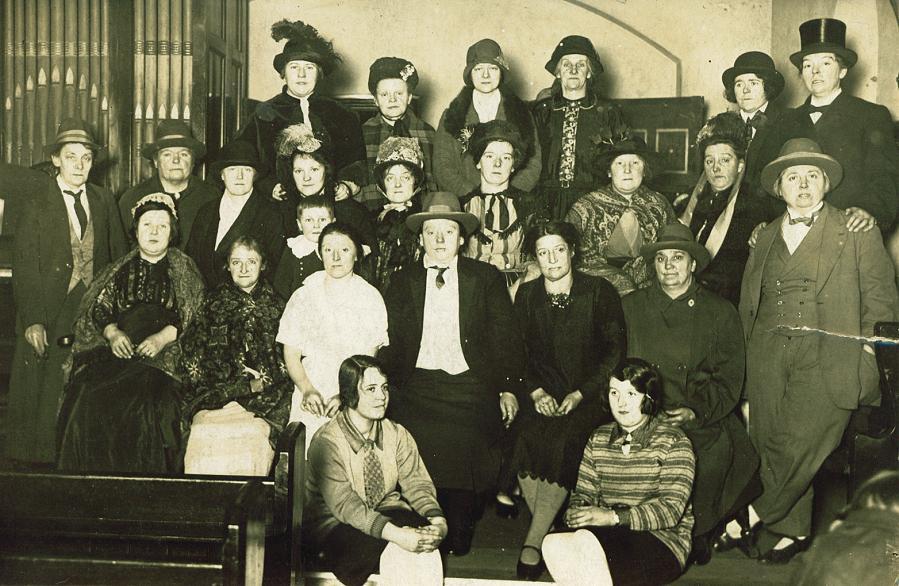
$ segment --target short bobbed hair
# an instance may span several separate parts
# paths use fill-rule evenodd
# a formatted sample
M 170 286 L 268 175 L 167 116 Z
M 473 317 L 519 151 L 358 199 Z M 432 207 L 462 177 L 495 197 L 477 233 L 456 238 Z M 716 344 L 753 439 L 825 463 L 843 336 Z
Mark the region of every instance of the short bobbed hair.
M 267 256 L 260 242 L 255 237 L 248 235 L 242 235 L 235 240 L 228 248 L 227 255 L 225 261 L 225 269 L 227 270 L 230 257 L 236 249 L 242 247 L 257 253 L 261 258 L 260 268 L 263 272 L 266 269 L 268 261 Z
M 776 96 L 775 92 L 778 84 L 774 72 L 758 71 L 753 72 L 763 83 L 763 89 L 766 101 L 772 101 Z M 725 87 L 724 96 L 727 101 L 731 103 L 737 103 L 734 85 L 732 83 L 729 87 Z
M 366 355 L 354 355 L 342 361 L 338 375 L 340 410 L 355 409 L 359 404 L 359 387 L 363 379 L 365 371 L 373 367 L 386 377 L 383 366 L 376 358 Z
M 148 201 L 135 209 L 131 224 L 129 228 L 129 232 L 134 241 L 137 242 L 137 228 L 139 223 L 139 219 L 146 213 L 152 211 L 166 211 L 169 217 L 170 224 L 169 241 L 169 247 L 177 245 L 180 237 L 180 228 L 179 223 L 176 217 L 168 206 L 160 202 L 154 201 Z
M 634 357 L 629 357 L 624 359 L 614 371 L 611 376 L 623 382 L 630 382 L 637 391 L 645 395 L 641 405 L 641 411 L 651 417 L 655 417 L 660 412 L 662 405 L 663 381 L 656 367 L 645 360 Z M 603 403 L 609 407 L 608 391 L 603 396 Z
M 330 212 L 332 219 L 335 217 L 334 202 L 329 198 L 322 195 L 315 195 L 313 196 L 301 197 L 298 202 L 296 208 L 296 217 L 299 220 L 303 211 L 308 209 L 321 208 L 328 210 Z
M 364 251 L 362 245 L 362 239 L 359 233 L 353 226 L 343 222 L 336 221 L 327 225 L 320 234 L 318 242 L 318 250 L 319 256 L 323 258 L 322 247 L 326 237 L 333 234 L 337 234 L 347 236 L 353 242 L 356 253 L 356 267 L 364 255 Z

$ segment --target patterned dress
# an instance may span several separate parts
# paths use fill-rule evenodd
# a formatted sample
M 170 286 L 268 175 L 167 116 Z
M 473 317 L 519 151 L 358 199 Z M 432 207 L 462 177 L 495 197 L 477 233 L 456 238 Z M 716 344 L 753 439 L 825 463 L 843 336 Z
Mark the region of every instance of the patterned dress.
M 376 226 L 376 231 L 378 242 L 378 253 L 375 258 L 375 265 L 373 283 L 383 295 L 388 288 L 392 274 L 419 260 L 421 256 L 421 252 L 417 234 L 406 227 L 405 222 L 409 215 L 420 211 L 418 196 L 414 196 L 411 206 L 401 209 L 392 209 L 386 208 L 379 214 Z

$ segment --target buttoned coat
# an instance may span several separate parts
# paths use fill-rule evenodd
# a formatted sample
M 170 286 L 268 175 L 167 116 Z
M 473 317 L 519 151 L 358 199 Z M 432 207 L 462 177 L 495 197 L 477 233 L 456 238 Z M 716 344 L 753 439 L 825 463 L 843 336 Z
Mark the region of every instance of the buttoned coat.
M 773 103 L 769 102 L 768 106 L 765 111 L 766 120 L 765 124 L 758 128 L 746 151 L 745 158 L 746 169 L 744 175 L 743 184 L 748 186 L 753 195 L 763 198 L 771 198 L 761 185 L 760 180 L 761 171 L 766 165 L 777 157 L 784 141 L 779 132 L 780 119 L 787 110 Z M 782 211 L 783 206 L 779 205 L 779 211 Z
M 844 216 L 834 207 L 825 203 L 817 222 L 821 222 L 824 233 L 818 257 L 815 298 L 817 305 L 817 328 L 829 332 L 854 336 L 872 336 L 877 321 L 895 321 L 899 307 L 892 263 L 884 248 L 880 234 L 877 230 L 853 233 L 846 229 Z M 821 390 L 834 406 L 844 409 L 856 409 L 858 405 L 878 396 L 879 377 L 873 355 L 864 351 L 860 341 L 831 335 L 815 335 L 818 346 L 818 359 L 825 388 Z M 781 228 L 782 216 L 762 229 L 745 269 L 739 310 L 746 340 L 750 343 L 758 313 L 764 265 Z M 753 375 L 751 364 L 746 378 L 751 382 Z

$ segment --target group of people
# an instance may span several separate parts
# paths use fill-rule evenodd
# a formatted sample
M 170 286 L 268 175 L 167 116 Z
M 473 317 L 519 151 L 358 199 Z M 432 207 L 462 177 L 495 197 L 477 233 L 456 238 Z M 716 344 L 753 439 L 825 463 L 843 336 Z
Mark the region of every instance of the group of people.
M 306 552 L 326 564 L 344 584 L 361 584 L 374 572 L 424 584 L 442 580 L 439 552 L 466 555 L 487 494 L 500 514 L 515 515 L 519 493 L 532 514 L 516 568 L 520 578 L 537 579 L 547 567 L 558 584 L 642 584 L 671 582 L 688 566 L 735 547 L 768 563 L 784 563 L 811 544 L 812 478 L 842 437 L 853 409 L 878 400 L 878 377 L 870 337 L 876 322 L 896 320 L 898 307 L 894 267 L 881 240 L 896 220 L 899 162 L 887 109 L 841 93 L 840 81 L 858 58 L 845 44 L 845 24 L 818 18 L 801 25 L 801 50 L 790 57 L 812 95 L 799 109 L 777 111 L 772 103 L 785 84 L 768 54 L 744 52 L 722 76 L 726 96 L 738 109 L 710 118 L 695 145 L 704 170 L 693 192 L 673 199 L 648 188 L 659 162 L 614 102 L 599 97 L 600 57 L 588 38 L 563 37 L 545 64 L 554 84 L 529 105 L 507 88 L 511 70 L 499 44 L 486 38 L 468 48 L 462 88 L 433 129 L 410 108 L 420 73 L 409 60 L 386 56 L 372 63 L 367 83 L 379 112 L 364 124 L 316 87 L 341 61 L 331 42 L 301 21 L 274 24 L 273 39 L 287 41 L 272 64 L 285 83 L 281 94 L 263 103 L 207 170 L 216 187 L 191 174 L 206 150 L 182 121 L 163 121 L 142 152 L 157 172 L 116 199 L 87 179 L 104 152 L 82 120 L 64 120 L 47 152 L 55 170 L 23 208 L 15 230 L 14 287 L 18 335 L 11 383 L 7 456 L 72 471 L 266 475 L 279 434 L 291 420 L 307 426 Z

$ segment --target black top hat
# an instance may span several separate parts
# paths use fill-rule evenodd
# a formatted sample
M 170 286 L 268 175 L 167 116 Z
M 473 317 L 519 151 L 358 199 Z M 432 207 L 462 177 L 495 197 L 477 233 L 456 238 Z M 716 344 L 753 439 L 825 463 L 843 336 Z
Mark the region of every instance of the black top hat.
M 840 20 L 829 18 L 820 18 L 804 22 L 799 28 L 801 43 L 801 50 L 791 55 L 789 60 L 801 71 L 803 57 L 810 54 L 821 53 L 833 53 L 840 56 L 847 68 L 851 68 L 858 60 L 857 54 L 846 47 L 846 24 Z
M 281 74 L 285 65 L 292 60 L 304 60 L 318 64 L 321 68 L 324 75 L 329 75 L 335 68 L 342 58 L 334 51 L 332 42 L 323 38 L 314 27 L 299 20 L 292 22 L 285 19 L 275 23 L 272 27 L 272 38 L 276 41 L 287 39 L 282 52 L 273 58 L 273 67 Z
M 206 146 L 195 138 L 189 125 L 179 120 L 163 120 L 157 125 L 155 141 L 151 143 L 145 143 L 141 149 L 141 155 L 145 158 L 152 159 L 159 150 L 170 147 L 186 147 L 192 151 L 195 159 L 201 159 L 206 153 Z
M 545 65 L 545 69 L 554 75 L 558 62 L 564 55 L 579 54 L 585 55 L 591 62 L 594 74 L 598 74 L 604 71 L 599 57 L 591 41 L 586 37 L 575 35 L 571 35 L 562 39 L 555 47 L 551 57 Z
M 767 88 L 770 100 L 775 99 L 784 88 L 785 82 L 783 76 L 777 71 L 773 60 L 768 54 L 757 51 L 751 51 L 742 54 L 736 58 L 733 66 L 725 70 L 722 75 L 722 80 L 724 87 L 733 90 L 734 82 L 736 77 L 743 74 L 752 73 L 765 80 L 766 84 L 771 84 Z
M 220 176 L 221 172 L 227 167 L 237 165 L 248 166 L 252 167 L 256 171 L 255 176 L 256 180 L 261 177 L 267 172 L 267 167 L 259 158 L 258 154 L 254 145 L 246 141 L 240 140 L 236 140 L 229 143 L 222 148 L 219 154 L 219 158 L 210 165 L 210 175 L 214 177 Z
M 412 63 L 406 59 L 395 57 L 380 57 L 374 61 L 370 67 L 368 82 L 368 89 L 373 96 L 376 93 L 377 83 L 384 79 L 400 79 L 406 82 L 409 93 L 412 93 L 418 85 L 419 79 L 418 72 Z
M 84 144 L 94 152 L 95 159 L 102 160 L 105 154 L 105 149 L 95 139 L 87 122 L 79 118 L 68 118 L 61 121 L 58 127 L 56 135 L 51 143 L 47 144 L 44 148 L 45 154 L 52 155 L 65 144 L 74 143 Z

